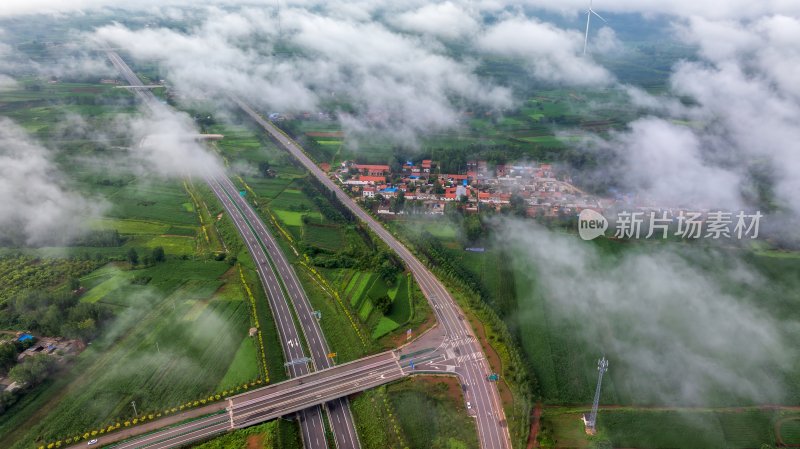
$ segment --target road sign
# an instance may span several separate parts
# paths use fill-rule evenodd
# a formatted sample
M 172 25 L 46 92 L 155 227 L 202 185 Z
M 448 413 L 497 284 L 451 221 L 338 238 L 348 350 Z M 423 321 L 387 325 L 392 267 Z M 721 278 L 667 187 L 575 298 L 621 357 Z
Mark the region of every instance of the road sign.
M 410 368 L 411 370 L 415 370 L 415 365 L 413 361 L 410 361 Z
M 321 311 L 317 311 L 319 310 L 315 311 L 314 310 L 313 314 L 316 318 L 316 319 L 320 320 L 322 318 L 322 314 Z
M 242 190 L 240 191 L 239 192 L 239 193 L 241 197 L 245 197 L 246 195 L 246 190 Z
M 335 352 L 330 352 L 332 353 L 328 353 L 327 356 L 329 358 L 333 358 L 337 356 L 337 353 Z
M 490 381 L 497 382 L 499 379 L 499 374 L 495 373 L 493 373 L 489 375 L 488 374 L 487 379 Z
M 412 333 L 412 329 L 409 328 L 406 332 L 407 340 L 411 338 Z

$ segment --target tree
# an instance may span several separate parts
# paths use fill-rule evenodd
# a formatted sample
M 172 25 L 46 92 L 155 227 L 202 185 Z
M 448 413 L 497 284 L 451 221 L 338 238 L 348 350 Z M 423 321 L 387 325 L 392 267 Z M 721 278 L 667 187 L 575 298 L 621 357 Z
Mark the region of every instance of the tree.
M 13 381 L 30 386 L 37 385 L 46 379 L 55 369 L 55 361 L 52 357 L 42 354 L 27 357 L 19 364 L 13 367 L 9 372 L 9 376 Z
M 17 348 L 13 344 L 9 343 L 0 343 L 0 375 L 4 375 L 16 364 L 17 352 Z
M 80 281 L 79 279 L 74 277 L 70 277 L 69 280 L 69 289 L 73 291 L 78 290 L 80 287 Z
M 390 310 L 391 310 L 392 302 L 391 298 L 387 295 L 384 295 L 377 298 L 370 298 L 375 308 L 380 311 L 383 315 L 387 315 Z
M 139 257 L 137 252 L 134 248 L 130 248 L 127 253 L 127 259 L 131 265 L 132 266 L 134 266 L 138 265 L 139 261 Z
M 152 256 L 155 262 L 164 262 L 166 259 L 164 248 L 162 246 L 158 246 L 154 248 L 152 252 Z
M 483 234 L 483 227 L 479 215 L 470 215 L 464 219 L 463 223 L 464 229 L 464 233 L 469 243 L 470 242 L 474 242 L 478 240 Z

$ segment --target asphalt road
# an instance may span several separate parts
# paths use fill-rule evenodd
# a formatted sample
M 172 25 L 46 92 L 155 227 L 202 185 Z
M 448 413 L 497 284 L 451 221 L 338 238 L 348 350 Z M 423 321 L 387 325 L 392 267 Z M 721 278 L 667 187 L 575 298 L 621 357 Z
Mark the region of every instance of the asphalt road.
M 299 411 L 312 410 L 334 398 L 342 397 L 380 385 L 398 380 L 411 373 L 407 362 L 402 361 L 395 351 L 382 353 L 264 387 L 230 398 L 227 403 L 227 408 L 223 412 L 192 420 L 110 446 L 116 449 L 136 449 L 147 448 L 164 449 L 177 447 L 190 442 L 206 439 L 235 428 L 243 428 L 293 413 Z M 85 447 L 85 442 L 72 448 Z
M 232 196 L 222 188 L 227 179 L 219 176 L 215 178 L 208 178 L 207 182 L 228 213 L 248 249 L 256 265 L 257 272 L 266 291 L 268 300 L 278 332 L 285 360 L 289 363 L 288 370 L 290 377 L 298 377 L 309 373 L 310 369 L 307 362 L 300 362 L 306 358 L 300 335 L 294 323 L 292 313 L 278 279 L 270 264 L 268 257 L 250 225 L 234 203 L 234 198 L 240 198 L 235 188 Z M 307 449 L 328 449 L 320 406 L 312 409 L 300 411 L 299 417 L 304 445 Z
M 248 105 L 239 99 L 234 99 L 238 106 L 263 128 L 278 144 L 291 154 L 324 185 L 336 194 L 337 198 L 360 219 L 366 223 L 388 246 L 400 256 L 414 275 L 427 299 L 431 304 L 444 331 L 445 337 L 440 349 L 445 351 L 448 359 L 454 360 L 456 364 L 455 373 L 459 375 L 465 393 L 466 401 L 471 402 L 474 415 L 476 419 L 481 447 L 485 449 L 502 449 L 511 447 L 507 424 L 496 384 L 485 380 L 491 372 L 481 347 L 463 313 L 452 297 L 437 278 L 398 240 L 370 215 L 366 212 L 316 165 L 304 152 L 300 146 L 270 122 L 264 119 Z
M 283 353 L 286 361 L 298 361 L 306 358 L 292 315 L 279 283 L 255 234 L 235 205 L 214 178 L 206 180 L 233 220 L 256 264 L 259 276 L 265 289 L 277 327 Z M 305 449 L 327 449 L 327 443 L 324 423 L 320 406 L 316 406 L 310 409 L 299 411 L 298 416 Z M 334 406 L 337 411 L 337 422 L 347 441 L 351 441 L 356 433 L 349 410 L 341 398 Z M 108 58 L 130 85 L 137 86 L 144 84 L 115 51 L 107 51 Z M 162 107 L 150 90 L 146 88 L 133 88 L 134 92 L 142 99 L 144 104 L 150 108 Z M 291 377 L 306 375 L 310 370 L 306 362 L 288 365 L 288 372 Z M 218 429 L 218 424 L 194 432 L 198 438 L 204 437 L 207 433 Z M 340 449 L 357 448 L 357 444 L 339 447 Z M 233 197 L 238 198 L 238 192 Z M 349 421 L 342 420 L 349 417 Z M 229 183 L 228 178 L 223 179 Z
M 331 352 L 309 300 L 294 270 L 272 235 L 266 228 L 263 222 L 247 201 L 239 195 L 238 190 L 227 177 L 219 177 L 218 181 L 223 188 L 234 201 L 239 209 L 253 229 L 256 235 L 265 248 L 271 260 L 284 283 L 285 288 L 292 303 L 307 343 L 315 370 L 325 369 L 334 366 L 334 362 L 328 356 Z M 347 398 L 339 398 L 325 405 L 328 413 L 337 449 L 359 449 L 360 445 Z
M 443 286 L 423 264 L 382 226 L 364 211 L 308 158 L 299 146 L 240 100 L 238 104 L 276 140 L 337 196 L 353 213 L 361 219 L 403 259 L 414 275 L 437 316 L 439 328 L 401 350 L 381 354 L 308 374 L 308 366 L 304 364 L 290 365 L 290 374 L 300 377 L 258 389 L 230 399 L 227 414 L 213 415 L 160 430 L 114 446 L 121 448 L 168 448 L 207 438 L 233 428 L 244 427 L 298 411 L 306 445 L 324 443 L 309 430 L 322 423 L 318 405 L 416 373 L 443 372 L 459 375 L 466 401 L 472 402 L 470 413 L 476 418 L 481 448 L 502 449 L 511 447 L 504 414 L 495 385 L 485 379 L 491 373 L 481 348 L 461 310 Z M 286 299 L 259 240 L 269 249 L 276 249 L 275 259 L 280 260 L 282 255 L 274 241 L 246 203 L 240 211 L 236 204 L 240 199 L 236 190 L 232 196 L 225 192 L 232 186 L 226 177 L 220 181 L 209 179 L 209 184 L 224 204 L 253 256 L 275 315 L 286 360 L 297 360 L 304 357 L 297 330 L 285 324 L 292 322 Z M 302 307 L 302 290 L 290 266 L 275 262 L 290 295 L 298 295 L 297 309 Z M 109 57 L 132 85 L 142 84 L 117 54 L 109 51 Z M 312 354 L 327 347 L 320 333 L 315 335 L 311 327 L 310 338 L 317 338 L 319 344 L 309 344 Z M 155 98 L 147 89 L 134 89 L 151 105 Z M 248 224 L 248 209 L 254 218 Z M 258 234 L 258 228 L 262 228 L 263 236 Z M 409 367 L 413 359 L 416 368 Z M 298 318 L 302 319 L 303 313 L 298 312 Z M 280 319 L 275 311 L 280 309 Z M 317 356 L 311 360 L 317 364 Z M 85 447 L 81 444 L 72 447 Z

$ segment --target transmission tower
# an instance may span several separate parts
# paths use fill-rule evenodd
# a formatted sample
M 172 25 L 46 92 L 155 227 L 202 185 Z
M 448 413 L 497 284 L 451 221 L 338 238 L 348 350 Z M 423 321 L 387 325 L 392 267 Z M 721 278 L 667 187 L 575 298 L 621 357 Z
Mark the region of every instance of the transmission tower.
M 599 403 L 602 381 L 604 373 L 608 370 L 608 360 L 603 357 L 598 362 L 598 379 L 591 412 L 589 416 L 584 415 L 583 419 L 585 426 L 586 432 L 593 435 L 596 431 L 596 421 Z

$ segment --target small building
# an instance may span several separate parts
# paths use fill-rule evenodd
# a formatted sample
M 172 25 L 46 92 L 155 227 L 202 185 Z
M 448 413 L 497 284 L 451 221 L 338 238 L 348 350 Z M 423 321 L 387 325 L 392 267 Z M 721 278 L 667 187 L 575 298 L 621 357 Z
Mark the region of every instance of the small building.
M 359 164 L 355 164 L 353 167 L 360 173 L 363 175 L 374 176 L 387 176 L 392 171 L 388 165 L 381 165 Z

